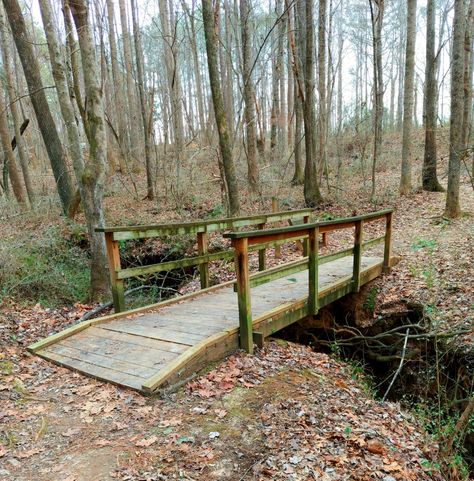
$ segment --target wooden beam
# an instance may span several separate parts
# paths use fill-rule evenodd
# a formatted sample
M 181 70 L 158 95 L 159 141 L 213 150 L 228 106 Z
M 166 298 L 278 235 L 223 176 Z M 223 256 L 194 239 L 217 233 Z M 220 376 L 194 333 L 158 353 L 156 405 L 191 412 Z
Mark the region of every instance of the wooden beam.
M 392 250 L 392 217 L 394 213 L 390 212 L 386 214 L 386 229 L 385 238 L 384 251 L 384 255 L 383 272 L 389 272 L 391 267 L 390 262 Z
M 197 232 L 197 240 L 198 252 L 199 256 L 206 255 L 208 252 L 208 232 Z M 199 265 L 201 290 L 206 288 L 209 287 L 209 262 L 207 261 Z
M 240 337 L 240 346 L 249 353 L 253 354 L 253 338 L 250 285 L 249 278 L 248 251 L 248 246 L 247 239 L 237 239 L 233 244 L 235 251 L 235 262 L 237 278 L 237 288 L 239 315 Z
M 354 292 L 359 292 L 361 283 L 360 284 L 361 264 L 362 254 L 363 232 L 363 220 L 358 220 L 355 225 L 354 242 L 353 267 L 353 288 Z
M 120 312 L 125 310 L 124 283 L 122 279 L 118 277 L 118 273 L 120 272 L 121 268 L 120 254 L 118 242 L 113 239 L 113 233 L 106 233 L 105 236 L 106 248 L 109 266 L 110 279 L 113 299 L 114 308 L 115 312 Z
M 258 250 L 259 266 L 259 271 L 265 271 L 266 267 L 266 249 L 265 247 L 263 248 Z M 265 223 L 263 223 L 258 225 L 259 230 L 264 230 L 265 228 Z
M 309 252 L 308 260 L 309 258 L 309 279 L 308 283 L 309 289 L 309 299 L 308 297 L 309 314 L 313 315 L 317 314 L 319 307 L 319 286 L 318 271 L 319 261 L 318 257 L 319 251 L 318 247 L 319 241 L 319 231 L 318 227 L 315 227 L 310 230 L 308 246 Z

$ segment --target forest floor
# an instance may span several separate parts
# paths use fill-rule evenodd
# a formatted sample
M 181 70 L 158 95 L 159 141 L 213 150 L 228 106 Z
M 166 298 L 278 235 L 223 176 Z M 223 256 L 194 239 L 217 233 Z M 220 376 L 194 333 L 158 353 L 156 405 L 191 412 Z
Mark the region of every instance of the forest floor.
M 376 401 L 369 382 L 351 365 L 301 345 L 279 341 L 271 341 L 253 357 L 239 352 L 210 369 L 175 393 L 161 398 L 143 396 L 130 390 L 87 378 L 31 355 L 26 350 L 27 345 L 76 322 L 91 306 L 78 303 L 72 307 L 52 308 L 20 304 L 12 300 L 4 300 L 0 314 L 0 479 L 24 481 L 181 480 L 375 480 L 388 481 L 444 479 L 438 470 L 438 445 L 428 436 L 420 422 L 395 403 Z M 474 193 L 468 183 L 462 186 L 463 217 L 453 221 L 442 219 L 445 194 L 418 192 L 402 198 L 387 196 L 377 207 L 395 206 L 394 254 L 401 256 L 401 262 L 388 274 L 375 282 L 378 288 L 374 316 L 391 300 L 407 299 L 423 303 L 435 325 L 441 328 L 465 330 L 464 344 L 472 343 L 474 335 Z M 359 197 L 345 193 L 346 203 L 335 202 L 327 207 L 333 217 L 373 210 L 374 206 Z M 122 222 L 137 216 L 126 208 L 108 215 Z M 23 220 L 19 220 L 15 228 L 11 224 L 5 229 L 21 229 Z M 340 242 L 336 234 L 329 239 L 332 246 Z M 143 212 L 140 221 L 144 221 L 152 215 Z

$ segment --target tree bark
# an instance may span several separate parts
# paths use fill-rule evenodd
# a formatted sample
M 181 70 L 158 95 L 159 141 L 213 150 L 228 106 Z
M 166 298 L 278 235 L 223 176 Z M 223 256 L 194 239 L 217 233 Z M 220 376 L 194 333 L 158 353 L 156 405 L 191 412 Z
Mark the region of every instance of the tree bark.
M 446 203 L 444 215 L 449 218 L 455 218 L 460 216 L 461 210 L 459 195 L 460 177 L 460 164 L 463 153 L 463 142 L 462 135 L 464 90 L 463 92 L 464 80 L 464 46 L 465 24 L 465 15 L 464 0 L 454 0 L 454 7 L 451 76 L 451 106 L 450 129 L 450 148 L 448 174 L 448 181 Z
M 401 195 L 405 195 L 409 193 L 412 188 L 411 167 L 411 138 L 413 125 L 414 83 L 415 65 L 414 67 L 415 51 L 416 29 L 416 0 L 407 0 L 407 23 L 405 69 L 403 111 L 402 144 L 402 156 L 400 185 L 399 189 Z
M 428 0 L 427 9 L 426 59 L 425 76 L 424 115 L 425 139 L 424 156 L 422 174 L 422 181 L 423 191 L 440 192 L 444 191 L 437 178 L 437 143 L 436 139 L 437 125 L 437 108 L 438 88 L 436 78 L 436 58 L 435 54 L 436 34 L 435 24 L 436 14 L 436 0 Z
M 147 186 L 147 198 L 152 201 L 155 197 L 153 168 L 152 149 L 152 141 L 150 128 L 148 118 L 148 108 L 144 83 L 143 50 L 141 39 L 141 34 L 138 22 L 138 16 L 136 4 L 136 0 L 131 0 L 131 4 L 133 28 L 135 43 L 135 51 L 137 71 L 137 79 L 138 83 L 141 108 L 141 113 L 144 139 Z
M 108 290 L 108 278 L 106 266 L 105 240 L 102 233 L 97 233 L 95 229 L 104 226 L 103 203 L 103 192 L 107 154 L 106 128 L 105 124 L 102 91 L 101 87 L 99 69 L 95 55 L 94 43 L 90 21 L 87 0 L 69 0 L 69 4 L 78 35 L 84 78 L 85 95 L 87 99 L 85 108 L 89 129 L 89 158 L 83 169 L 81 180 L 83 186 L 84 206 L 91 210 L 86 214 L 91 239 L 91 296 L 93 300 L 104 296 Z
M 238 185 L 232 153 L 232 149 L 226 117 L 226 110 L 224 105 L 218 68 L 218 55 L 217 50 L 218 40 L 215 32 L 215 28 L 213 10 L 211 0 L 202 0 L 202 10 L 209 76 L 214 111 L 219 137 L 219 144 L 225 175 L 225 179 L 228 189 L 229 213 L 232 217 L 239 214 L 240 206 L 238 191 Z
M 316 125 L 315 118 L 314 95 L 314 38 L 313 15 L 313 0 L 297 0 L 298 3 L 302 2 L 304 9 L 304 47 L 300 52 L 305 52 L 304 71 L 304 75 L 305 95 L 303 105 L 303 109 L 305 140 L 305 151 L 306 155 L 305 168 L 304 193 L 305 203 L 307 207 L 317 207 L 322 201 L 322 197 L 319 188 L 317 172 L 315 137 L 314 133 Z
M 38 123 L 51 164 L 63 211 L 67 216 L 74 196 L 72 181 L 68 170 L 65 151 L 63 147 L 47 101 L 37 58 L 32 43 L 29 39 L 24 19 L 22 15 L 18 0 L 2 0 L 8 17 L 14 39 L 23 68 L 29 92 Z
M 252 73 L 251 45 L 250 28 L 250 11 L 249 0 L 240 0 L 241 31 L 242 43 L 242 54 L 243 92 L 245 107 L 244 113 L 246 137 L 246 147 L 248 172 L 247 176 L 250 190 L 254 192 L 258 192 L 259 176 L 256 146 L 256 124 L 255 105 L 254 100 L 255 94 L 253 86 Z

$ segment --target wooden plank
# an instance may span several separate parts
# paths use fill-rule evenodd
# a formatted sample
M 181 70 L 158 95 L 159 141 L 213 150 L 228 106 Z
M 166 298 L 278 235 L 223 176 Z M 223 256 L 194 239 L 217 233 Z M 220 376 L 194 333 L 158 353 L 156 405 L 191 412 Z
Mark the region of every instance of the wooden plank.
M 263 248 L 258 250 L 259 264 L 259 271 L 265 271 L 266 269 L 266 248 Z M 265 224 L 263 223 L 258 225 L 259 230 L 264 230 L 265 226 Z
M 315 227 L 310 230 L 308 247 L 309 251 L 308 287 L 309 293 L 308 301 L 309 313 L 311 315 L 316 315 L 319 308 L 319 262 L 318 260 L 319 228 Z
M 354 226 L 357 221 L 363 220 L 367 222 L 375 221 L 386 217 L 387 214 L 393 212 L 393 209 L 385 210 L 348 218 L 343 218 L 326 221 L 311 223 L 306 225 L 307 228 L 319 227 L 320 233 L 329 232 L 333 230 L 348 228 Z M 256 237 L 261 239 L 269 240 L 273 239 L 275 240 L 285 237 L 278 235 L 293 233 L 294 235 L 303 236 L 307 230 L 302 232 L 301 227 L 297 225 L 280 228 L 268 229 L 264 231 L 258 231 L 258 230 L 243 232 L 233 232 L 224 234 L 225 238 L 235 239 L 247 237 L 249 240 L 249 246 L 255 243 L 249 239 Z
M 126 343 L 115 339 L 95 336 L 91 335 L 88 331 L 86 336 L 82 335 L 83 333 L 77 335 L 72 338 L 65 339 L 59 343 L 51 346 L 51 350 L 56 346 L 66 346 L 70 348 L 78 349 L 84 352 L 103 356 L 134 365 L 144 366 L 150 368 L 156 368 L 156 365 L 160 365 L 170 361 L 180 354 L 161 350 L 157 350 L 151 347 L 145 347 L 135 344 Z
M 208 240 L 209 240 L 207 232 L 197 232 L 197 239 L 198 253 L 200 256 L 208 254 Z M 205 289 L 205 288 L 209 287 L 209 261 L 204 263 L 200 264 L 199 268 L 200 274 L 200 279 L 201 289 Z
M 139 315 L 145 312 L 153 312 L 159 309 L 173 305 L 186 302 L 187 300 L 206 295 L 225 288 L 232 285 L 234 281 L 228 281 L 219 285 L 210 287 L 206 289 L 170 299 L 161 302 L 127 311 L 112 314 L 98 318 L 82 322 L 30 345 L 27 348 L 27 350 L 34 353 L 46 347 L 87 328 L 93 325 L 101 324 L 116 319 L 120 319 L 126 317 L 131 317 L 135 315 Z
M 105 236 L 106 248 L 109 266 L 110 279 L 111 285 L 114 308 L 116 313 L 121 312 L 125 310 L 124 283 L 118 276 L 117 273 L 121 268 L 120 254 L 119 249 L 118 242 L 113 240 L 113 235 L 110 233 L 106 233 Z
M 279 202 L 278 198 L 274 197 L 272 197 L 272 212 L 278 212 L 279 210 Z M 280 246 L 276 246 L 274 250 L 274 253 L 275 259 L 281 259 L 281 248 Z
M 391 267 L 390 258 L 391 260 L 392 244 L 392 218 L 393 214 L 391 212 L 386 214 L 386 229 L 384 249 L 384 259 L 383 268 L 384 272 L 389 272 Z
M 355 225 L 354 242 L 353 269 L 353 288 L 354 292 L 359 292 L 360 288 L 361 261 L 362 257 L 363 230 L 363 220 L 358 220 Z
M 269 223 L 283 221 L 288 219 L 301 217 L 312 212 L 312 209 L 300 209 L 298 210 L 286 211 L 243 217 L 219 219 L 214 219 L 205 221 L 177 223 L 146 225 L 125 226 L 109 227 L 97 229 L 97 232 L 113 233 L 113 240 L 122 240 L 141 239 L 153 237 L 180 235 L 194 235 L 200 232 L 212 232 L 248 226 L 257 225 L 261 223 Z
M 136 324 L 132 324 L 125 326 L 115 327 L 113 324 L 101 325 L 101 329 L 125 333 L 164 341 L 169 341 L 178 344 L 182 344 L 190 346 L 197 342 L 201 341 L 207 335 L 200 335 L 175 331 L 168 328 L 152 328 L 148 326 L 141 326 Z
M 100 354 L 95 353 L 89 350 L 74 347 L 70 345 L 66 345 L 62 342 L 51 346 L 44 351 L 45 354 L 52 353 L 58 354 L 75 360 L 87 362 L 96 366 L 134 376 L 144 378 L 146 378 L 154 374 L 161 366 L 157 365 L 155 369 L 131 362 L 120 360 Z
M 125 345 L 136 346 L 142 348 L 143 350 L 150 349 L 162 352 L 174 354 L 180 354 L 186 350 L 188 346 L 167 341 L 162 341 L 124 333 L 103 329 L 99 326 L 97 327 L 90 327 L 84 334 L 91 337 L 96 337 L 121 342 Z
M 126 375 L 120 372 L 100 367 L 86 361 L 80 361 L 66 356 L 51 352 L 46 353 L 42 351 L 37 353 L 41 357 L 54 362 L 60 365 L 79 372 L 88 376 L 115 384 L 132 388 L 136 390 L 140 390 L 143 382 L 143 378 L 131 375 Z
M 100 326 L 104 329 L 108 329 L 113 326 L 115 330 L 128 327 L 131 325 L 138 325 L 145 328 L 146 327 L 152 329 L 163 329 L 180 333 L 186 333 L 198 336 L 214 334 L 219 327 L 219 323 L 215 322 L 205 325 L 199 322 L 189 322 L 185 319 L 156 316 L 152 316 L 147 318 L 141 317 L 136 320 L 125 319 L 114 321 L 109 324 L 107 324 Z
M 248 258 L 247 239 L 243 238 L 232 242 L 235 250 L 235 263 L 237 278 L 237 289 L 239 316 L 240 338 L 240 347 L 252 355 L 253 351 L 252 320 L 251 301 Z

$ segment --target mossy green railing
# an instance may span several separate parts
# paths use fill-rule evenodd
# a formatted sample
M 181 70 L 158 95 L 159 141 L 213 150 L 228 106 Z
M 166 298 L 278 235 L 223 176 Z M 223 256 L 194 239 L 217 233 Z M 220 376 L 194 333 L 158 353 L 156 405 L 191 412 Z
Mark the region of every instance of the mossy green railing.
M 319 294 L 318 277 L 318 271 L 319 265 L 347 256 L 353 255 L 352 290 L 356 292 L 360 290 L 361 278 L 361 266 L 362 252 L 384 241 L 383 270 L 389 270 L 391 253 L 392 219 L 393 209 L 352 217 L 281 228 L 240 232 L 233 232 L 224 234 L 224 238 L 230 238 L 235 251 L 235 260 L 237 277 L 236 286 L 239 310 L 240 340 L 241 348 L 253 353 L 253 338 L 251 300 L 251 287 L 283 277 L 287 275 L 308 269 L 309 280 L 308 287 L 308 315 L 315 315 L 318 311 Z M 279 266 L 264 272 L 249 275 L 249 251 L 270 242 L 287 242 L 295 238 L 308 238 L 308 257 L 301 260 Z M 353 247 L 320 257 L 319 252 L 319 235 L 332 231 L 346 228 L 354 228 L 354 242 Z M 363 224 L 381 219 L 385 219 L 385 235 L 363 242 Z
M 254 226 L 262 230 L 269 224 L 286 221 L 291 224 L 302 225 L 309 222 L 312 209 L 301 209 L 242 217 L 205 220 L 206 221 L 145 225 L 110 227 L 95 229 L 104 233 L 106 244 L 110 273 L 111 285 L 115 312 L 125 311 L 124 281 L 129 278 L 158 273 L 186 267 L 199 266 L 201 289 L 209 287 L 209 263 L 216 260 L 233 259 L 234 253 L 233 249 L 208 253 L 209 233 Z M 119 241 L 124 241 L 157 237 L 176 236 L 181 235 L 196 235 L 198 256 L 150 265 L 122 269 L 120 256 Z M 254 247 L 251 251 L 258 251 L 259 259 L 259 271 L 266 271 L 266 248 L 280 246 L 291 239 L 270 241 Z M 294 236 L 293 240 L 299 240 L 306 236 Z

